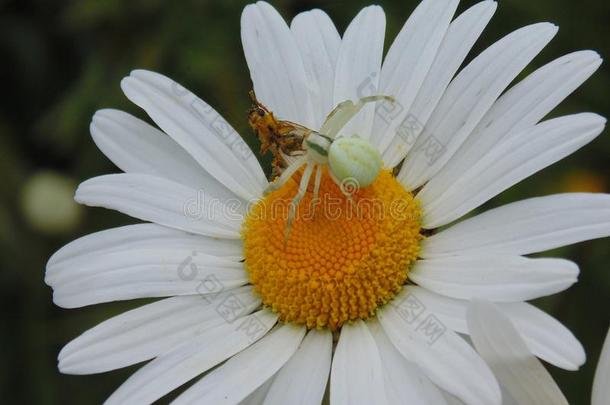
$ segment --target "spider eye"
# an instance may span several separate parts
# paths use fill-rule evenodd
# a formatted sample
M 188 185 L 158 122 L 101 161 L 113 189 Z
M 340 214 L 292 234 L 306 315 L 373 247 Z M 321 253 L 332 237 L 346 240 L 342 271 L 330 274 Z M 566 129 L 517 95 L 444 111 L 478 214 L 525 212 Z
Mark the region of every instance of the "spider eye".
M 264 117 L 265 115 L 265 111 L 260 108 L 257 109 L 257 113 L 260 117 Z

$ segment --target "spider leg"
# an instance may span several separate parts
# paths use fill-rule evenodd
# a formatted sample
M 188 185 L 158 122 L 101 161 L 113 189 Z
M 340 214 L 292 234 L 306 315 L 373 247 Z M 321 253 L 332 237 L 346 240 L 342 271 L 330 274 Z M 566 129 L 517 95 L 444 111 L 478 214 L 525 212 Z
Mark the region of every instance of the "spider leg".
M 395 101 L 393 97 L 378 95 L 376 96 L 369 96 L 361 98 L 355 103 L 350 100 L 347 100 L 339 103 L 327 117 L 319 132 L 332 138 L 334 138 L 343 127 L 368 103 L 384 100 L 391 102 Z
M 316 170 L 314 180 L 314 182 L 313 197 L 311 201 L 311 205 L 312 213 L 315 213 L 316 208 L 319 203 L 319 191 L 321 183 L 322 175 L 322 165 L 316 165 Z
M 316 169 L 314 184 L 313 199 L 315 201 L 317 201 L 319 195 L 319 191 L 321 183 L 322 173 L 322 168 L 319 164 Z
M 290 166 L 284 170 L 284 171 L 277 180 L 269 184 L 269 185 L 264 192 L 265 195 L 280 188 L 283 185 L 304 165 L 307 163 L 306 156 L 304 155 L 294 160 Z
M 306 193 L 308 184 L 310 180 L 313 170 L 315 166 L 315 163 L 308 162 L 304 171 L 299 185 L 298 192 L 291 202 L 290 204 L 286 227 L 285 232 L 285 238 L 284 243 L 286 247 L 288 240 L 293 222 L 296 214 L 296 209 L 299 203 Z

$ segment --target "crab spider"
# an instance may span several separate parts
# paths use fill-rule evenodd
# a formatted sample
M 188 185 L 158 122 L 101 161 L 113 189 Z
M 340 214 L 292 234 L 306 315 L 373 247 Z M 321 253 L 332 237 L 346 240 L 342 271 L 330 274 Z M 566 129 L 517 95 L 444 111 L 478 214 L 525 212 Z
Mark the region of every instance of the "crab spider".
M 300 169 L 305 166 L 299 185 L 298 191 L 290 204 L 286 227 L 285 241 L 287 242 L 296 213 L 296 208 L 306 193 L 310 180 L 315 171 L 313 197 L 315 202 L 318 198 L 323 166 L 328 166 L 331 178 L 336 183 L 347 198 L 351 199 L 350 193 L 345 190 L 344 183 L 348 181 L 353 182 L 356 187 L 367 187 L 375 181 L 382 167 L 382 160 L 378 151 L 366 140 L 355 135 L 351 137 L 337 137 L 340 130 L 368 103 L 384 100 L 394 102 L 394 98 L 387 96 L 368 96 L 360 99 L 355 103 L 349 100 L 340 103 L 328 116 L 318 132 L 307 129 L 303 139 L 303 149 L 305 153 L 294 160 L 275 182 L 270 185 L 267 192 L 278 189 Z M 294 128 L 302 130 L 302 127 Z

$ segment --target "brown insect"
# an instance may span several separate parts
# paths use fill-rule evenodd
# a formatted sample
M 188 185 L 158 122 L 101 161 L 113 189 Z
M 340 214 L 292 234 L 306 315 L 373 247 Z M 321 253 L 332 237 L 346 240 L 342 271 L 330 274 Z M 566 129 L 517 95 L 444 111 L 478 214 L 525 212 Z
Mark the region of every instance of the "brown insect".
M 249 95 L 252 101 L 252 106 L 248 112 L 248 118 L 249 124 L 261 142 L 260 153 L 263 155 L 270 151 L 273 155 L 272 168 L 272 177 L 279 176 L 289 164 L 291 157 L 296 157 L 304 154 L 303 140 L 313 131 L 303 126 L 289 121 L 277 120 L 271 111 L 257 100 L 254 91 L 250 91 Z

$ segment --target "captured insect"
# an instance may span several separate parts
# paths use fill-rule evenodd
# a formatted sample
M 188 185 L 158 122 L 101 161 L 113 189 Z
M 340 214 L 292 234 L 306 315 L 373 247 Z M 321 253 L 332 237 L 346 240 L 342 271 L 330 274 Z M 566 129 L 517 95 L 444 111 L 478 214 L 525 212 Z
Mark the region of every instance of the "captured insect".
M 261 153 L 272 152 L 274 156 L 274 173 L 280 176 L 268 188 L 268 192 L 279 188 L 287 182 L 299 169 L 304 168 L 297 192 L 291 203 L 286 228 L 286 241 L 296 214 L 296 208 L 306 193 L 310 181 L 315 171 L 313 195 L 314 201 L 318 197 L 323 167 L 328 166 L 330 176 L 348 199 L 352 196 L 344 190 L 343 185 L 346 181 L 351 181 L 358 187 L 364 188 L 372 184 L 380 173 L 382 166 L 382 160 L 378 151 L 366 140 L 355 135 L 336 137 L 343 127 L 368 103 L 380 101 L 395 102 L 392 97 L 379 95 L 363 97 L 354 103 L 350 99 L 339 103 L 327 117 L 318 132 L 289 121 L 277 120 L 269 109 L 257 101 L 255 95 L 251 91 L 253 105 L 249 112 L 249 123 L 261 141 Z
M 310 130 L 293 122 L 277 120 L 269 109 L 257 100 L 254 91 L 250 91 L 249 95 L 252 101 L 252 106 L 248 113 L 248 121 L 251 127 L 261 142 L 260 153 L 264 156 L 267 152 L 271 152 L 273 156 L 272 167 L 272 176 L 275 177 L 281 174 L 283 170 L 287 168 L 291 160 L 291 157 L 302 155 L 305 153 L 302 146 L 303 140 Z

